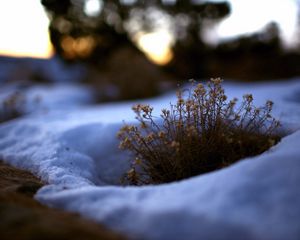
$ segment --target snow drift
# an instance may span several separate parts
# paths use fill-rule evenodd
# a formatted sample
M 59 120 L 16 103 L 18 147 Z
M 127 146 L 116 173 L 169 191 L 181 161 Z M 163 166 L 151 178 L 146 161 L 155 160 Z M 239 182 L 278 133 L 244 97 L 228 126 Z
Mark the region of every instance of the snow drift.
M 30 171 L 39 176 L 48 184 L 37 192 L 36 199 L 49 206 L 79 213 L 83 216 L 94 219 L 118 231 L 123 232 L 134 239 L 289 239 L 298 239 L 300 235 L 300 147 L 300 102 L 300 81 L 297 79 L 270 84 L 241 84 L 227 83 L 224 87 L 229 98 L 240 97 L 245 93 L 253 93 L 256 105 L 262 105 L 267 98 L 275 102 L 274 115 L 282 121 L 284 129 L 289 133 L 280 143 L 261 155 L 243 160 L 225 169 L 178 182 L 156 186 L 134 187 L 119 187 L 119 180 L 128 167 L 128 155 L 118 150 L 117 132 L 123 124 L 123 120 L 130 122 L 135 121 L 130 109 L 132 102 L 99 105 L 94 107 L 58 108 L 38 113 L 0 125 L 0 158 L 13 165 Z M 155 107 L 157 112 L 175 98 L 173 93 L 146 101 Z

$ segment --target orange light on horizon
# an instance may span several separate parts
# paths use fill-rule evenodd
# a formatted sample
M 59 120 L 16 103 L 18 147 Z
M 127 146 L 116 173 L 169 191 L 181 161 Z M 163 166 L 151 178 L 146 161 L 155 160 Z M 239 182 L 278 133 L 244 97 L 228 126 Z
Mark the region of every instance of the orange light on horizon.
M 70 59 L 78 57 L 84 57 L 82 58 L 89 56 L 92 52 L 93 51 L 96 44 L 94 39 L 91 37 L 90 36 L 82 37 L 75 39 L 69 36 L 62 38 L 62 40 L 61 45 L 64 51 L 64 53 L 65 57 Z
M 49 21 L 43 8 L 39 1 L 35 0 L 29 0 L 23 1 L 17 0 L 1 1 L 0 4 L 0 31 L 1 35 L 0 40 L 0 55 L 16 57 L 50 58 L 53 54 L 53 48 L 51 44 L 48 29 Z
M 172 42 L 172 38 L 171 34 L 166 31 L 161 30 L 156 32 L 140 34 L 136 37 L 136 41 L 138 46 L 145 54 L 151 61 L 159 65 L 165 65 L 171 61 L 173 57 L 173 53 L 171 49 Z

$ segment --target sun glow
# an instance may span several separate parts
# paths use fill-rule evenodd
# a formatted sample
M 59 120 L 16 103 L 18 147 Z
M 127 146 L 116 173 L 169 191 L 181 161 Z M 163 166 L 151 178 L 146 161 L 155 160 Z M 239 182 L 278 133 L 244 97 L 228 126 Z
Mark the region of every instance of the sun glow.
M 1 1 L 0 6 L 0 29 L 1 33 L 0 42 L 0 55 L 4 55 L 16 57 L 25 57 L 48 58 L 52 56 L 53 52 L 49 37 L 48 28 L 49 21 L 44 10 L 39 1 L 35 0 L 28 0 L 24 1 L 20 0 L 11 0 L 7 1 Z
M 85 57 L 89 56 L 94 49 L 95 45 L 96 45 L 95 40 L 91 37 L 82 37 L 75 39 L 69 36 L 65 37 L 64 37 L 62 41 L 62 47 L 64 51 L 64 54 L 66 58 L 70 59 L 78 57 Z
M 143 34 L 139 34 L 137 38 L 137 42 L 138 46 L 146 55 L 149 59 L 155 63 L 160 65 L 164 65 L 171 61 L 173 57 L 173 53 L 172 52 L 171 47 L 173 40 L 171 35 L 166 31 L 158 31 L 156 32 Z

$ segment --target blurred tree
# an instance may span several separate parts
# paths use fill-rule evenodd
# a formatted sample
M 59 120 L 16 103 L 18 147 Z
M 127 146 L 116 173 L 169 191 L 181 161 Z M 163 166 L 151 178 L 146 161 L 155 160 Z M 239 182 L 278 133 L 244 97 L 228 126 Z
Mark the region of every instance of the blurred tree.
M 191 78 L 205 78 L 215 76 L 247 80 L 253 80 L 281 78 L 296 76 L 300 74 L 299 66 L 300 58 L 299 51 L 287 51 L 282 45 L 278 26 L 274 23 L 270 23 L 264 30 L 250 35 L 241 36 L 216 46 L 210 46 L 204 39 L 206 31 L 230 14 L 230 6 L 226 1 L 194 0 L 41 0 L 47 11 L 51 20 L 50 29 L 51 39 L 57 53 L 66 60 L 79 60 L 87 63 L 102 74 L 102 82 L 117 85 L 123 98 L 142 97 L 152 96 L 157 89 L 157 83 L 166 79 L 158 68 L 146 60 L 145 56 L 139 49 L 139 40 L 141 36 L 152 32 L 156 32 L 164 28 L 171 34 L 172 40 L 171 48 L 173 58 L 164 68 L 167 73 L 172 73 L 175 81 Z M 157 43 L 151 42 L 158 47 L 163 44 L 157 39 Z
M 278 26 L 275 22 L 271 22 L 261 31 L 224 42 L 219 44 L 207 60 L 208 64 L 207 71 L 222 76 L 226 76 L 241 80 L 245 80 L 248 81 L 253 80 L 282 79 L 300 75 L 299 63 L 300 65 L 300 54 L 293 50 L 286 49 L 283 44 L 280 35 L 280 30 Z
M 58 54 L 66 59 L 83 59 L 93 63 L 102 63 L 109 55 L 120 47 L 125 45 L 135 47 L 135 41 L 137 34 L 154 31 L 162 25 L 168 25 L 171 32 L 174 38 L 174 62 L 170 65 L 174 66 L 178 64 L 177 58 L 194 65 L 194 61 L 198 63 L 204 53 L 206 46 L 203 41 L 203 29 L 208 26 L 229 14 L 230 8 L 226 2 L 210 2 L 198 0 L 106 0 L 42 0 L 42 3 L 48 12 L 51 19 L 50 30 L 51 40 Z

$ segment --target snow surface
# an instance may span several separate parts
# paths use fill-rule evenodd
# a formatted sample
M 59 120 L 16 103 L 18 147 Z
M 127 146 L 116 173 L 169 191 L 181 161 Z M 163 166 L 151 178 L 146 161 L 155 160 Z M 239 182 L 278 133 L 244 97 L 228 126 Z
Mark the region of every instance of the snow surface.
M 156 186 L 134 187 L 125 187 L 118 185 L 120 178 L 128 166 L 128 155 L 118 150 L 116 135 L 124 120 L 128 123 L 136 121 L 130 109 L 134 102 L 113 103 L 73 108 L 60 108 L 28 115 L 20 119 L 0 124 L 0 158 L 6 162 L 18 167 L 29 170 L 40 177 L 49 184 L 40 189 L 36 195 L 36 199 L 49 206 L 75 212 L 105 224 L 112 229 L 123 232 L 132 239 L 237 239 L 291 239 L 299 239 L 300 233 L 300 147 L 300 79 L 272 83 L 258 84 L 225 83 L 224 87 L 229 98 L 240 97 L 245 93 L 253 93 L 256 105 L 262 105 L 267 98 L 275 102 L 274 115 L 279 118 L 288 134 L 279 144 L 259 156 L 246 159 L 224 169 L 178 182 Z M 158 114 L 160 109 L 168 106 L 169 102 L 175 100 L 175 94 L 171 93 L 160 97 L 144 101 L 154 106 Z M 58 99 L 62 92 L 57 92 Z
M 89 87 L 83 86 L 79 84 L 68 84 L 64 83 L 58 84 L 50 84 L 46 85 L 41 84 L 29 85 L 23 85 L 19 83 L 9 84 L 0 85 L 0 115 L 5 113 L 5 109 L 3 103 L 4 101 L 9 99 L 16 94 L 18 94 L 22 97 L 16 103 L 14 107 L 21 113 L 24 114 L 38 112 L 43 112 L 50 111 L 54 109 L 64 109 L 77 108 L 78 106 L 90 104 L 94 101 L 93 91 Z
M 84 65 L 80 64 L 67 64 L 62 61 L 57 55 L 49 59 L 22 58 L 18 58 L 10 57 L 0 56 L 0 83 L 10 82 L 16 80 L 30 80 L 34 75 L 49 82 L 60 83 L 62 82 L 67 83 L 72 83 L 81 81 L 87 74 L 87 70 Z

